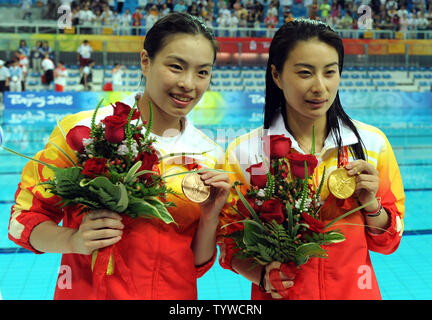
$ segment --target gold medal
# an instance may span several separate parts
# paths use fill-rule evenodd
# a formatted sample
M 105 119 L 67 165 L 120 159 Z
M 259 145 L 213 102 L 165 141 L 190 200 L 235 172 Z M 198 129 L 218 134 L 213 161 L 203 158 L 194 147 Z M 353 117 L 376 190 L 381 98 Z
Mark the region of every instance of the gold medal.
M 184 194 L 187 198 L 193 202 L 198 203 L 202 203 L 208 199 L 210 195 L 210 186 L 206 186 L 200 177 L 199 173 L 190 173 L 185 175 L 182 181 L 182 190 Z
M 328 178 L 328 189 L 336 198 L 341 199 L 346 199 L 350 197 L 354 193 L 356 186 L 356 176 L 348 176 L 347 170 L 344 168 L 338 168 L 331 173 Z

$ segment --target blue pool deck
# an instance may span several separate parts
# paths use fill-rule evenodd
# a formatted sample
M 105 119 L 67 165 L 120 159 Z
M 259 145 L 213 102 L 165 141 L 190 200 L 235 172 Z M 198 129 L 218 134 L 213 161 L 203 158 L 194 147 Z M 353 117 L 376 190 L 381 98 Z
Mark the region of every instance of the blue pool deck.
M 432 299 L 432 116 L 432 107 L 419 105 L 405 110 L 382 108 L 377 104 L 368 109 L 360 108 L 346 109 L 351 117 L 378 127 L 386 134 L 394 150 L 403 179 L 406 196 L 405 232 L 397 251 L 389 255 L 384 255 L 371 252 L 371 256 L 383 299 L 392 300 L 398 299 L 417 300 Z M 11 207 L 18 182 L 20 178 L 20 172 L 26 161 L 0 150 L 0 291 L 3 299 L 53 299 L 61 255 L 48 253 L 36 255 L 18 247 L 6 237 Z M 198 298 L 204 300 L 231 300 L 250 299 L 250 283 L 240 276 L 230 271 L 222 269 L 217 262 L 204 277 L 198 279 Z M 30 155 L 42 147 L 48 136 L 50 130 L 43 131 L 31 126 L 24 128 L 8 127 L 6 124 L 3 128 L 6 136 L 6 145 L 12 148 L 16 148 Z

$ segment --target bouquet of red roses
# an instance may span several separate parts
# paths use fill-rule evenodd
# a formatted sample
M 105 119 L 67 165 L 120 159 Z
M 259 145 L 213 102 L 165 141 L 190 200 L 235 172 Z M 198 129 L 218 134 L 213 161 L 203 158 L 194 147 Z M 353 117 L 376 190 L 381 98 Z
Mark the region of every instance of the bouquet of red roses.
M 175 195 L 175 191 L 167 187 L 165 179 L 173 176 L 188 173 L 184 172 L 162 176 L 159 171 L 157 164 L 166 157 L 191 154 L 198 153 L 170 153 L 162 158 L 153 146 L 155 139 L 150 137 L 153 115 L 150 101 L 150 117 L 148 123 L 140 123 L 140 112 L 136 109 L 137 99 L 133 107 L 117 101 L 113 106 L 113 114 L 105 117 L 96 125 L 96 117 L 103 100 L 102 99 L 93 114 L 90 127 L 79 125 L 75 126 L 66 134 L 59 122 L 58 126 L 68 145 L 74 152 L 75 158 L 71 156 L 52 141 L 47 142 L 52 145 L 70 161 L 71 166 L 64 168 L 57 167 L 37 159 L 31 158 L 3 146 L 5 150 L 41 164 L 51 169 L 54 173 L 53 178 L 40 183 L 51 193 L 59 197 L 58 205 L 63 207 L 68 205 L 75 206 L 79 214 L 98 209 L 107 209 L 134 218 L 139 217 L 159 219 L 165 223 L 176 223 L 167 209 L 175 204 L 164 200 L 169 192 Z M 102 252 L 103 260 L 102 267 L 108 275 L 114 272 L 113 246 L 94 251 L 92 262 L 92 270 L 98 256 L 98 250 Z M 146 130 L 142 134 L 144 124 Z
M 160 201 L 165 197 L 167 192 L 172 192 L 166 185 L 158 170 L 157 164 L 161 160 L 153 146 L 155 139 L 149 136 L 152 124 L 152 110 L 150 104 L 150 119 L 148 123 L 139 124 L 140 120 L 140 113 L 136 108 L 136 104 L 132 107 L 117 101 L 113 106 L 113 114 L 105 117 L 96 125 L 96 116 L 102 100 L 94 111 L 90 127 L 81 125 L 75 126 L 66 134 L 59 123 L 59 127 L 63 134 L 68 145 L 75 153 L 77 159 L 73 159 L 67 153 L 51 141 L 48 142 L 55 146 L 71 163 L 71 167 L 59 168 L 36 159 L 25 156 L 3 146 L 6 150 L 42 164 L 54 171 L 54 178 L 47 181 L 41 182 L 51 193 L 59 197 L 61 206 L 76 205 L 80 214 L 89 210 L 104 209 L 126 214 L 132 218 L 140 216 L 160 219 L 166 223 L 175 222 L 167 209 L 174 203 Z M 145 133 L 141 133 L 143 125 L 147 125 Z M 133 125 L 132 120 L 138 120 Z
M 239 190 L 237 181 L 234 185 L 239 198 L 233 201 L 230 205 L 243 219 L 224 225 L 228 230 L 226 236 L 234 240 L 239 251 L 236 253 L 243 258 L 253 258 L 257 264 L 267 264 L 274 261 L 278 261 L 282 263 L 294 263 L 297 267 L 306 263 L 310 257 L 327 257 L 326 251 L 321 246 L 343 241 L 346 237 L 338 230 L 325 231 L 335 222 L 360 209 L 360 207 L 350 211 L 335 219 L 326 225 L 320 220 L 320 212 L 324 204 L 320 196 L 325 178 L 325 169 L 321 180 L 318 186 L 313 184 L 312 175 L 318 163 L 313 150 L 308 154 L 301 154 L 291 148 L 291 140 L 283 135 L 273 135 L 263 138 L 265 149 L 269 150 L 268 160 L 253 165 L 245 170 L 250 173 L 251 186 L 244 195 Z

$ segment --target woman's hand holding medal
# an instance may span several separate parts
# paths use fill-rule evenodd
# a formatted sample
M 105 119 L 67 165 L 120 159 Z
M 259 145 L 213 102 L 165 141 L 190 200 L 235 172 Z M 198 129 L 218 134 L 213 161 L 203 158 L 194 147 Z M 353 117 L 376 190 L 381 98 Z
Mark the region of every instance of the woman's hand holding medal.
M 347 164 L 345 169 L 348 169 L 348 175 L 355 178 L 356 185 L 354 193 L 360 204 L 365 204 L 377 198 L 376 197 L 379 185 L 379 174 L 373 165 L 363 160 L 357 160 Z M 378 210 L 380 206 L 379 201 L 377 200 L 363 209 L 367 212 L 373 212 Z

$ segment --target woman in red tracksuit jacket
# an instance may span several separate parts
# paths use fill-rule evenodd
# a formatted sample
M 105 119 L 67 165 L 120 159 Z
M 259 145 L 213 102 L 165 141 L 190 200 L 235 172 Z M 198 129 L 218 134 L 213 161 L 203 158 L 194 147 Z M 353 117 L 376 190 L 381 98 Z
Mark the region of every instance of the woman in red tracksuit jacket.
M 266 95 L 264 117 L 264 126 L 234 140 L 227 148 L 224 169 L 237 173 L 231 178 L 243 183 L 243 192 L 250 183 L 250 176 L 246 169 L 262 156 L 259 146 L 264 135 L 284 135 L 290 138 L 296 152 L 308 154 L 311 149 L 313 127 L 315 131 L 315 148 L 318 164 L 313 176 L 316 187 L 326 167 L 326 177 L 339 166 L 345 166 L 350 176 L 356 176 L 356 189 L 354 195 L 344 201 L 336 201 L 325 185 L 320 197 L 327 200 L 326 210 L 322 209 L 320 214 L 322 222 L 326 223 L 346 212 L 363 204 L 368 204 L 364 209 L 342 219 L 331 228 L 338 228 L 346 236 L 344 241 L 324 246 L 328 254 L 327 258 L 312 258 L 298 269 L 291 264 L 283 265 L 276 261 L 264 266 L 251 268 L 251 260 L 238 258 L 233 240 L 220 236 L 220 262 L 223 267 L 240 274 L 252 282 L 252 299 L 374 299 L 382 299 L 369 254 L 369 250 L 389 255 L 398 248 L 403 231 L 404 193 L 400 172 L 391 146 L 386 137 L 379 129 L 349 118 L 341 106 L 338 90 L 343 64 L 343 46 L 341 38 L 323 22 L 300 19 L 285 24 L 277 32 L 271 43 L 266 75 Z M 224 212 L 221 218 L 221 226 L 242 219 L 234 212 Z M 280 276 L 270 279 L 269 273 Z
M 221 172 L 207 171 L 201 174 L 201 179 L 213 189 L 210 199 L 201 205 L 195 204 L 185 198 L 181 191 L 181 178 L 171 178 L 166 184 L 180 196 L 168 194 L 167 201 L 175 202 L 176 206 L 168 209 L 177 224 L 165 224 L 157 219 L 131 218 L 103 209 L 80 215 L 70 207 L 60 207 L 58 198 L 49 193 L 39 183 L 53 177 L 50 169 L 30 161 L 23 170 L 22 179 L 16 194 L 9 226 L 9 238 L 21 246 L 36 253 L 51 252 L 62 253 L 61 267 L 54 299 L 197 299 L 196 279 L 204 274 L 213 264 L 216 254 L 216 232 L 219 214 L 226 201 L 230 188 L 227 175 Z M 203 156 L 194 156 L 194 162 L 197 166 L 215 168 L 223 153 L 217 145 L 189 122 L 186 116 L 198 102 L 209 85 L 212 67 L 215 62 L 217 47 L 213 33 L 195 17 L 179 13 L 173 13 L 159 20 L 147 34 L 141 54 L 141 67 L 147 83 L 144 94 L 139 97 L 138 104 L 143 122 L 149 120 L 149 100 L 153 105 L 153 124 L 151 136 L 156 138 L 155 148 L 163 155 L 182 152 L 198 154 L 212 149 Z M 108 276 L 103 268 L 97 270 L 98 258 L 92 273 L 92 252 L 114 245 L 114 273 Z M 49 143 L 46 148 L 38 153 L 35 158 L 59 167 L 70 165 L 65 156 Z M 90 125 L 92 111 L 66 116 L 60 124 L 67 133 L 76 125 Z M 169 158 L 161 161 L 159 168 L 161 173 L 186 171 L 189 163 Z M 49 139 L 67 152 L 71 158 L 77 158 L 57 127 Z M 100 109 L 101 114 L 113 114 L 112 106 Z M 125 103 L 132 106 L 136 98 L 132 96 Z

